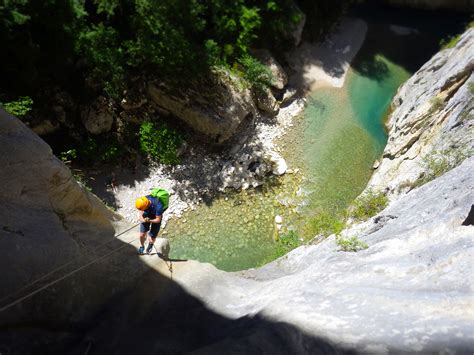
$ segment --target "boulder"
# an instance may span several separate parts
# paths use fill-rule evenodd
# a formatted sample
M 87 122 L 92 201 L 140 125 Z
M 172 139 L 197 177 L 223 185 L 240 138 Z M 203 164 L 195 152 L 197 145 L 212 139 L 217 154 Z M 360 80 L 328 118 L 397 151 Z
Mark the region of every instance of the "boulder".
M 284 175 L 287 170 L 287 166 L 286 162 L 282 156 L 277 153 L 273 151 L 266 154 L 265 158 L 271 163 L 272 167 L 272 173 L 275 175 Z
M 279 108 L 279 104 L 275 98 L 270 90 L 270 89 L 267 88 L 262 91 L 255 92 L 257 104 L 258 109 L 269 115 L 274 116 L 278 114 Z
M 59 128 L 59 124 L 55 121 L 54 123 L 49 120 L 45 120 L 41 122 L 30 128 L 37 134 L 40 135 L 45 135 L 47 134 L 56 132 Z
M 165 260 L 169 258 L 170 246 L 169 240 L 167 238 L 163 238 L 157 237 L 154 244 L 156 250 Z
M 81 119 L 84 126 L 90 133 L 95 135 L 108 132 L 111 130 L 114 120 L 114 114 L 108 102 L 105 98 L 101 96 L 94 102 L 89 106 L 83 109 L 81 113 Z
M 147 91 L 152 101 L 160 107 L 165 109 L 188 125 L 195 131 L 211 140 L 215 143 L 220 144 L 226 141 L 236 133 L 241 123 L 248 117 L 253 116 L 256 110 L 253 102 L 251 93 L 236 76 L 226 71 L 214 71 L 205 82 L 191 82 L 186 89 L 174 90 L 162 83 L 153 82 L 148 85 Z
M 265 49 L 252 50 L 252 55 L 256 57 L 260 61 L 269 68 L 273 76 L 272 88 L 273 87 L 281 90 L 287 85 L 288 81 L 288 77 L 285 71 L 282 66 L 278 63 L 269 51 Z

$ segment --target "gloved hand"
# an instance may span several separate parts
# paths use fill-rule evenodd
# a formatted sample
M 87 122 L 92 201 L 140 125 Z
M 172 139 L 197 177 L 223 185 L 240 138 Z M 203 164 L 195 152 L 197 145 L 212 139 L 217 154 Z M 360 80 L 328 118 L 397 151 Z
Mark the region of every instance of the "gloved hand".
M 146 223 L 150 222 L 150 218 L 146 217 L 144 218 L 145 222 Z

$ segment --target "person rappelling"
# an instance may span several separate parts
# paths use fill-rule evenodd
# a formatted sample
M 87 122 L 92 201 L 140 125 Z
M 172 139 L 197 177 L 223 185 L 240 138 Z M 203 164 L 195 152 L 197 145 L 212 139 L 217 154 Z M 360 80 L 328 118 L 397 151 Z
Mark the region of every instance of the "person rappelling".
M 135 203 L 136 208 L 139 210 L 140 232 L 139 236 L 141 245 L 138 249 L 138 255 L 145 255 L 145 244 L 147 233 L 148 231 L 148 245 L 146 249 L 147 254 L 151 253 L 156 239 L 160 230 L 163 213 L 168 208 L 169 200 L 169 194 L 166 190 L 159 188 L 155 188 L 149 195 L 143 196 L 138 198 Z

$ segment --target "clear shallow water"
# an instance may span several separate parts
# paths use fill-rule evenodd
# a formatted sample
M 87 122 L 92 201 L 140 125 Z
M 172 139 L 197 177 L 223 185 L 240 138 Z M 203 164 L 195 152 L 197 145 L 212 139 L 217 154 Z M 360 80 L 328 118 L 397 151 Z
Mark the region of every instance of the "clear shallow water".
M 307 181 L 303 185 L 308 197 L 307 214 L 314 214 L 321 210 L 340 211 L 362 191 L 371 175 L 373 163 L 383 152 L 387 137 L 382 123 L 391 101 L 399 85 L 409 77 L 409 72 L 378 55 L 376 60 L 384 65 L 384 76 L 369 77 L 352 70 L 348 74 L 345 87 L 340 89 L 334 88 L 319 89 L 310 96 L 305 113 L 305 119 L 294 139 L 296 143 L 299 137 L 303 137 L 303 150 L 297 154 L 304 159 L 293 157 L 294 163 L 304 165 Z M 291 153 L 288 158 L 291 162 Z
M 302 235 L 306 219 L 324 210 L 334 212 L 343 210 L 363 189 L 371 175 L 373 162 L 382 153 L 386 140 L 383 124 L 383 119 L 398 86 L 409 77 L 409 73 L 381 56 L 376 56 L 368 67 L 380 69 L 371 76 L 369 71 L 363 71 L 364 75 L 351 70 L 348 74 L 344 88 L 338 89 L 333 88 L 319 89 L 310 96 L 303 118 L 295 120 L 296 126 L 281 142 L 289 168 L 301 168 L 301 173 L 275 178 L 264 187 L 256 190 L 246 191 L 215 199 L 212 204 L 199 206 L 196 210 L 185 213 L 181 220 L 170 222 L 166 229 L 171 245 L 171 257 L 194 259 L 211 263 L 224 270 L 235 271 L 257 266 L 274 253 L 276 246 L 274 239 L 277 234 L 274 219 L 275 215 L 282 215 L 284 222 L 283 232 L 292 229 Z
M 296 176 L 286 176 L 282 178 L 274 178 L 263 187 L 255 190 L 249 190 L 217 198 L 209 206 L 201 205 L 196 210 L 185 213 L 183 218 L 178 221 L 171 221 L 166 229 L 171 243 L 170 258 L 182 258 L 193 259 L 214 264 L 219 268 L 228 271 L 235 271 L 250 268 L 259 265 L 274 252 L 275 246 L 274 238 L 277 231 L 274 222 L 274 217 L 279 214 L 286 220 L 296 214 L 294 197 L 297 193 L 300 179 Z

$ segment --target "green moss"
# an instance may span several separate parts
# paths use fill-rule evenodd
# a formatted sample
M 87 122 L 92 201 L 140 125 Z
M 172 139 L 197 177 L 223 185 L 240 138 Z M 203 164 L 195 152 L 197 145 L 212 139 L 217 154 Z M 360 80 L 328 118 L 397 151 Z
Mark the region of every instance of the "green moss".
M 444 100 L 440 97 L 439 96 L 435 96 L 430 99 L 431 108 L 430 106 L 429 113 L 430 115 L 438 111 L 442 108 L 444 104 Z
M 469 90 L 471 94 L 474 94 L 474 82 L 470 82 L 468 85 Z

